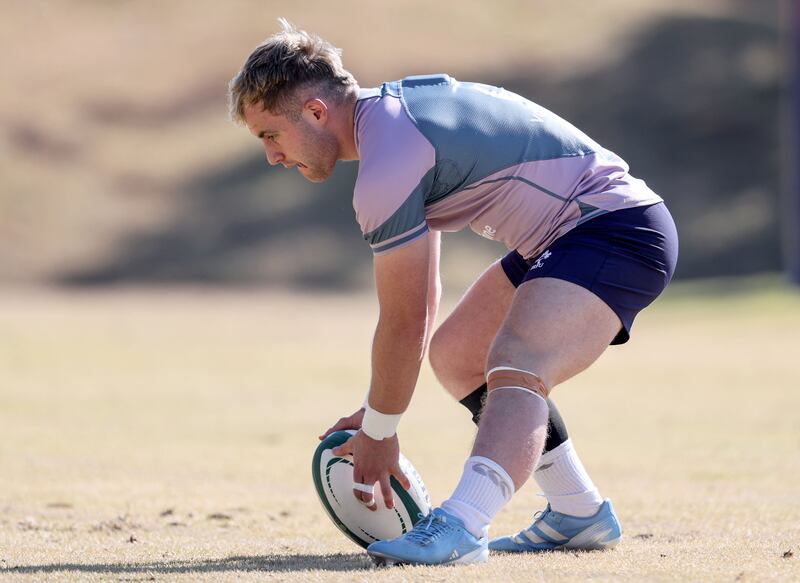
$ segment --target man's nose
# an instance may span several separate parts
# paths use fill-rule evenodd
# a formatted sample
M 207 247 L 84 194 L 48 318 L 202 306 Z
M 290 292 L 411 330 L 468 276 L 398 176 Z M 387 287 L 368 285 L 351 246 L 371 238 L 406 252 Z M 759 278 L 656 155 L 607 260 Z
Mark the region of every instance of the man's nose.
M 271 152 L 267 149 L 265 149 L 266 153 L 267 160 L 270 165 L 274 166 L 280 163 L 284 159 L 283 155 L 277 152 Z

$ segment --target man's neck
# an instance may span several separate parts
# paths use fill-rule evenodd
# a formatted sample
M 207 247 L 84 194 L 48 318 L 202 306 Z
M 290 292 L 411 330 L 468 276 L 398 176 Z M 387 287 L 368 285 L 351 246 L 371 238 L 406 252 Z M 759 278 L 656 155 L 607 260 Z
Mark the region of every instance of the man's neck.
M 355 111 L 360 87 L 356 86 L 341 106 L 340 115 L 341 123 L 338 133 L 340 148 L 339 159 L 345 161 L 359 160 L 359 154 L 356 146 L 355 129 Z

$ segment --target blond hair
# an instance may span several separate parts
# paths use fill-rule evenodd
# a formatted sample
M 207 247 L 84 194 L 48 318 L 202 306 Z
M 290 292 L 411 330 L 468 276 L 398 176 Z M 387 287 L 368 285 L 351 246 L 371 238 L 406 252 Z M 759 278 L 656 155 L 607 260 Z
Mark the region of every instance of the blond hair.
M 282 30 L 268 38 L 252 52 L 239 72 L 229 83 L 229 108 L 231 119 L 239 123 L 244 123 L 244 109 L 249 105 L 262 104 L 264 109 L 275 115 L 287 115 L 291 118 L 299 119 L 300 107 L 295 98 L 299 89 L 315 86 L 325 92 L 328 96 L 341 101 L 357 84 L 355 78 L 342 65 L 341 50 L 319 37 L 298 29 L 284 18 L 278 18 Z

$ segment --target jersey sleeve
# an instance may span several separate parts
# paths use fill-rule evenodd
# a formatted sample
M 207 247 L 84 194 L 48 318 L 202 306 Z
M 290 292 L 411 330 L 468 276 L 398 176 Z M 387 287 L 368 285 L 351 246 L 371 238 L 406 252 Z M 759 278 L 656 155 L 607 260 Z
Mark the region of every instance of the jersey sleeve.
M 353 203 L 357 220 L 364 236 L 375 254 L 384 253 L 409 243 L 429 232 L 425 217 L 424 202 L 432 169 L 435 165 L 435 152 L 433 147 L 417 128 L 403 107 L 400 98 L 386 96 L 367 105 L 367 109 L 359 113 L 358 143 L 360 156 L 359 170 L 354 192 Z

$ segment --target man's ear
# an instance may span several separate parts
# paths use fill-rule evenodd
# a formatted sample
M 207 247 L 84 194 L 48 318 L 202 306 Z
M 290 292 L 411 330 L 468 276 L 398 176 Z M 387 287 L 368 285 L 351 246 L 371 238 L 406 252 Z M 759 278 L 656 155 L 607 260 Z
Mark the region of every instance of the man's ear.
M 306 119 L 310 123 L 321 126 L 327 124 L 329 112 L 327 104 L 319 98 L 313 98 L 305 101 L 302 114 Z

